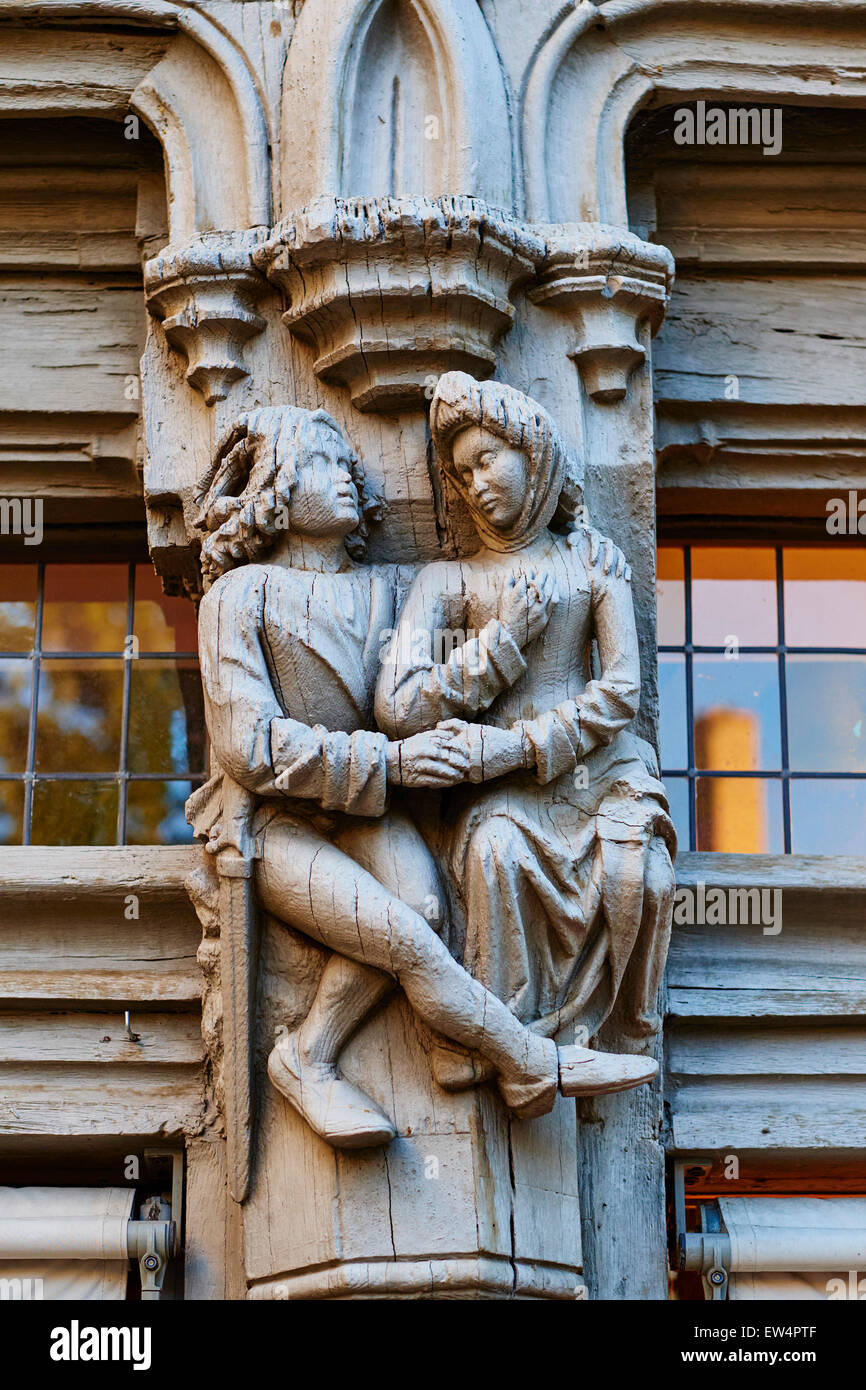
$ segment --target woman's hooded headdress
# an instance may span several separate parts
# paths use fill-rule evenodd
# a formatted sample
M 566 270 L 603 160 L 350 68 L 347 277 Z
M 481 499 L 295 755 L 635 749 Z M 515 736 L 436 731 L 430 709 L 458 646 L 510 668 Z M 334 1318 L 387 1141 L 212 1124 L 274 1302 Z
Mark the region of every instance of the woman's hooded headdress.
M 542 406 L 515 388 L 494 380 L 480 382 L 463 372 L 452 371 L 440 377 L 433 397 L 430 420 L 434 443 L 445 472 L 460 486 L 453 463 L 453 440 L 460 430 L 473 425 L 484 427 L 525 453 L 529 464 L 527 494 L 518 518 L 508 530 L 496 529 L 480 510 L 472 509 L 473 521 L 483 543 L 494 551 L 507 552 L 521 549 L 553 521 L 572 523 L 582 505 L 582 470 L 565 445 L 554 422 Z

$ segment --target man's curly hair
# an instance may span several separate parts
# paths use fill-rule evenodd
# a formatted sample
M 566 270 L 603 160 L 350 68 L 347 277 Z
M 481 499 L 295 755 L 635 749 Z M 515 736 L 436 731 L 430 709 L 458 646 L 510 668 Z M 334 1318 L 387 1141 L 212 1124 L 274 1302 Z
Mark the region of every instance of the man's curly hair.
M 223 437 L 198 492 L 195 527 L 206 534 L 201 555 L 203 581 L 206 591 L 227 570 L 263 558 L 284 526 L 289 502 L 304 451 L 315 451 L 322 430 L 332 431 L 346 448 L 352 476 L 359 496 L 360 523 L 345 539 L 346 550 L 353 558 L 362 559 L 366 551 L 369 521 L 380 520 L 384 512 L 384 499 L 368 484 L 359 458 L 348 446 L 336 421 L 324 410 L 311 411 L 292 406 L 258 408 L 240 415 Z

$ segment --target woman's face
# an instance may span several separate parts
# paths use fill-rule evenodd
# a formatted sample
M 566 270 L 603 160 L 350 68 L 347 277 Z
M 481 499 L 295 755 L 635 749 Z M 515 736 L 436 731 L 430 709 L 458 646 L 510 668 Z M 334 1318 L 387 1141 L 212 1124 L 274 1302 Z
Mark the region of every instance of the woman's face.
M 471 425 L 460 431 L 453 441 L 453 467 L 460 487 L 471 510 L 482 515 L 489 526 L 501 531 L 507 531 L 517 522 L 526 499 L 529 479 L 527 458 L 522 451 L 511 446 L 497 434 L 481 426 Z
M 352 478 L 350 455 L 345 442 L 331 430 L 322 429 L 314 446 L 305 449 L 289 499 L 288 513 L 289 529 L 297 534 L 318 537 L 349 534 L 359 525 L 360 517 L 358 493 Z

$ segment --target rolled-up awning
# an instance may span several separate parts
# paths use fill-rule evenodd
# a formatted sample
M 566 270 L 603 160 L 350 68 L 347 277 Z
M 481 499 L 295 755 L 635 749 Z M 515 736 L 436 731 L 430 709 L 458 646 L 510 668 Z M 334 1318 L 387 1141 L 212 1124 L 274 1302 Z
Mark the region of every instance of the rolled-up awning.
M 702 1234 L 680 1233 L 682 1267 L 702 1270 L 707 1296 L 726 1296 L 731 1300 L 859 1298 L 860 1278 L 866 1267 L 866 1197 L 724 1197 L 702 1207 Z
M 731 1271 L 771 1271 L 781 1270 L 814 1271 L 842 1268 L 866 1269 L 866 1198 L 719 1198 L 719 1207 L 731 1244 Z
M 0 1297 L 61 1300 L 121 1300 L 125 1298 L 128 1267 L 128 1224 L 132 1215 L 134 1192 L 133 1188 L 27 1187 L 0 1187 Z
M 849 1297 L 851 1287 L 857 1289 L 860 1272 L 866 1270 L 866 1199 L 846 1197 L 832 1198 L 719 1198 L 719 1208 L 731 1245 L 731 1271 L 728 1296 L 730 1300 L 826 1300 L 832 1297 Z

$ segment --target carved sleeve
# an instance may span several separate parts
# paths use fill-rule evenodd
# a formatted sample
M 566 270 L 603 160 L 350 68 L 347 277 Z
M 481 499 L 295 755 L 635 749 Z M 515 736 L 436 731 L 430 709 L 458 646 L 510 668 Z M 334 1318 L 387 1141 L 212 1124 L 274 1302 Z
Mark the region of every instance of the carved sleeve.
M 592 596 L 592 610 L 601 668 L 600 678 L 588 682 L 579 699 L 564 702 L 532 721 L 520 721 L 515 727 L 532 746 L 538 780 L 543 784 L 576 767 L 583 758 L 599 746 L 605 745 L 634 718 L 639 706 L 640 686 L 639 654 L 630 583 L 626 579 L 604 574 L 600 565 L 590 568 L 587 560 Z
M 434 727 L 440 720 L 471 715 L 487 708 L 501 691 L 512 685 L 527 667 L 519 647 L 499 621 L 493 618 L 475 637 L 460 644 L 459 639 L 467 634 L 454 628 L 454 616 L 462 622 L 461 578 L 458 566 L 428 565 L 414 582 L 403 607 L 395 633 L 384 652 L 376 691 L 375 712 L 378 726 L 394 738 L 403 738 Z M 435 660 L 452 641 L 456 642 L 445 661 Z
M 224 581 L 218 582 L 202 602 L 199 615 L 199 640 L 209 735 L 218 764 L 236 781 L 258 796 L 310 799 L 325 809 L 340 809 L 355 815 L 380 815 L 386 806 L 386 736 L 370 731 L 334 732 L 285 717 L 274 691 L 262 646 L 267 575 L 261 569 L 234 572 Z

